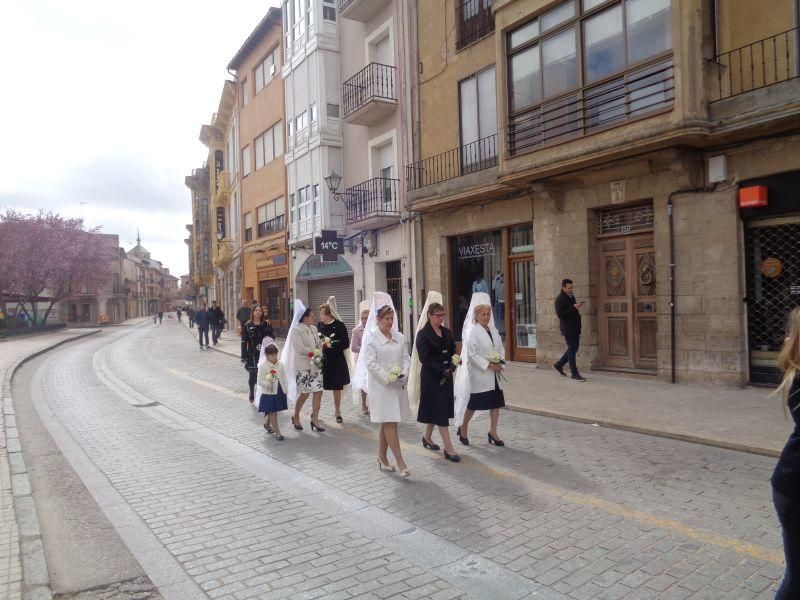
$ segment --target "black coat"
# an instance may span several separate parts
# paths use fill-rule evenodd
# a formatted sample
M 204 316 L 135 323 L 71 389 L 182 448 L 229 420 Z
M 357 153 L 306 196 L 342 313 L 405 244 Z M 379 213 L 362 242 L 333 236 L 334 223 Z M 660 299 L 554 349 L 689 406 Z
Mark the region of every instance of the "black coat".
M 579 310 L 575 309 L 576 301 L 574 297 L 567 294 L 562 290 L 555 300 L 555 310 L 560 322 L 560 331 L 563 336 L 574 335 L 581 335 L 581 316 Z
M 249 321 L 243 325 L 243 338 L 245 346 L 245 368 L 249 370 L 257 370 L 262 342 L 265 337 L 269 337 L 274 339 L 274 331 L 269 321 L 258 324 Z
M 415 343 L 421 364 L 420 385 L 420 399 L 417 420 L 422 423 L 440 426 L 449 426 L 449 419 L 454 418 L 454 384 L 452 358 L 456 351 L 456 345 L 451 331 L 445 327 L 441 327 L 442 337 L 438 337 L 428 322 L 417 335 Z
M 322 370 L 323 380 L 323 389 L 328 390 L 340 390 L 350 383 L 349 366 L 344 351 L 349 348 L 350 342 L 347 328 L 341 321 L 333 320 L 330 324 L 319 323 L 317 329 L 321 336 L 330 337 L 333 341 L 331 348 L 323 350 L 324 362 Z
M 794 422 L 794 429 L 787 441 L 774 470 L 771 480 L 772 487 L 795 502 L 800 502 L 800 415 L 798 411 L 800 407 L 800 374 L 794 380 L 790 388 L 787 404 L 787 408 Z

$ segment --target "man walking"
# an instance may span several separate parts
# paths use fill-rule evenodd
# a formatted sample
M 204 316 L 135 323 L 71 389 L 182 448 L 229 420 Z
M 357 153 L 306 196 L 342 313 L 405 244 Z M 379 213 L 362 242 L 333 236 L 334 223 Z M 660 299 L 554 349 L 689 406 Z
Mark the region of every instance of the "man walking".
M 249 319 L 251 314 L 251 310 L 248 306 L 247 300 L 242 299 L 241 305 L 236 314 L 237 324 L 237 332 L 241 341 L 240 356 L 241 362 L 245 363 L 245 352 L 244 325 Z
M 186 311 L 187 316 L 189 320 L 190 328 L 194 328 L 195 318 L 195 311 L 193 307 L 191 306 L 190 305 Z
M 224 314 L 219 306 L 218 306 L 216 301 L 212 301 L 212 305 L 209 311 L 209 315 L 212 338 L 213 345 L 217 345 L 224 323 Z
M 159 311 L 158 314 L 158 318 L 159 324 L 161 324 L 163 320 L 163 311 Z
M 205 302 L 201 302 L 199 310 L 194 315 L 198 330 L 200 348 L 202 351 L 203 345 L 203 339 L 205 336 L 205 346 L 207 350 L 209 347 L 209 335 L 208 337 L 210 322 L 210 317 L 209 312 L 206 308 Z
M 566 341 L 567 349 L 563 356 L 552 367 L 561 375 L 566 377 L 563 367 L 568 363 L 571 371 L 571 378 L 577 381 L 587 381 L 578 371 L 576 361 L 581 331 L 581 316 L 579 310 L 584 304 L 583 300 L 578 303 L 574 297 L 573 284 L 572 280 L 565 278 L 561 284 L 561 291 L 555 301 L 555 310 L 560 322 L 560 330 Z

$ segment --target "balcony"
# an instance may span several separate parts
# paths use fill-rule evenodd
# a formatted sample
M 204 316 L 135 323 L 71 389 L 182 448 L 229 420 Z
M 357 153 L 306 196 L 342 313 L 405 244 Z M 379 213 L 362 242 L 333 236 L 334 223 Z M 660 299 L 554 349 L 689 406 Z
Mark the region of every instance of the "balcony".
M 362 22 L 367 22 L 383 10 L 387 6 L 391 4 L 391 0 L 339 0 L 339 11 L 341 17 Z
M 510 117 L 506 133 L 508 153 L 512 157 L 535 151 L 548 146 L 566 142 L 638 119 L 671 110 L 675 96 L 674 70 L 671 56 L 649 64 L 596 84 L 579 89 L 536 106 L 522 110 Z
M 798 41 L 800 29 L 796 27 L 789 30 L 770 37 L 716 56 L 714 61 L 717 68 L 717 74 L 714 87 L 711 92 L 711 103 L 758 90 L 800 77 Z
M 353 225 L 356 229 L 369 230 L 396 224 L 400 218 L 400 208 L 398 198 L 398 188 L 399 180 L 387 178 L 377 177 L 346 189 L 345 193 L 347 217 L 347 225 Z
M 259 238 L 267 235 L 284 231 L 286 222 L 285 215 L 281 215 L 264 222 L 257 224 L 257 234 Z
M 465 145 L 457 147 L 440 154 L 419 161 L 406 166 L 407 190 L 412 191 L 497 166 L 497 135 L 495 134 Z
M 347 123 L 367 126 L 372 125 L 384 119 L 395 111 L 397 106 L 396 89 L 396 67 L 375 63 L 371 63 L 343 84 L 343 118 Z

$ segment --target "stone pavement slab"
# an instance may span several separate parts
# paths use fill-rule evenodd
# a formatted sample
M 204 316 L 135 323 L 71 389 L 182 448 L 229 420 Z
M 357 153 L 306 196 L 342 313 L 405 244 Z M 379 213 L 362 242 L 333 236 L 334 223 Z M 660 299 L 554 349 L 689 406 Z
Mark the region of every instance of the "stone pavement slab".
M 97 333 L 98 330 L 66 329 L 60 331 L 17 337 L 0 341 L 0 381 L 2 385 L 2 410 L 0 414 L 0 598 L 14 600 L 32 595 L 42 598 L 49 597 L 49 580 L 37 517 L 33 504 L 11 398 L 11 379 L 15 371 L 22 363 L 36 355 L 72 341 Z

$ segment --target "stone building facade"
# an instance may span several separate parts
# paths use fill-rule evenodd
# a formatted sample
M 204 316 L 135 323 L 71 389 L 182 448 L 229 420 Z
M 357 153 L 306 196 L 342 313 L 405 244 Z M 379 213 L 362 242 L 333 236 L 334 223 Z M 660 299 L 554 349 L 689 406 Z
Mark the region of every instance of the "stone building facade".
M 418 160 L 407 167 L 412 207 L 421 213 L 424 250 L 424 288 L 441 290 L 449 306 L 452 324 L 459 331 L 467 298 L 477 289 L 491 292 L 511 357 L 551 365 L 564 350 L 553 305 L 562 277 L 574 279 L 578 298 L 585 299 L 579 367 L 649 375 L 668 381 L 737 385 L 775 381 L 775 358 L 788 311 L 800 302 L 800 204 L 795 200 L 800 177 L 800 86 L 797 44 L 798 11 L 795 0 L 776 0 L 767 11 L 756 1 L 659 0 L 639 1 L 466 0 L 446 3 L 445 11 L 420 3 L 416 16 L 420 76 L 414 105 Z M 456 16 L 455 36 L 444 36 L 445 17 Z

